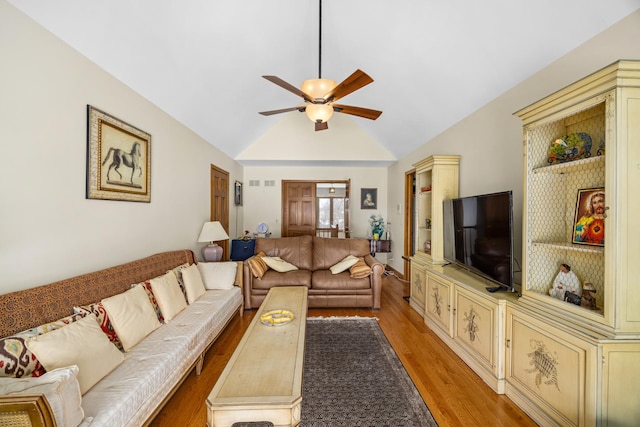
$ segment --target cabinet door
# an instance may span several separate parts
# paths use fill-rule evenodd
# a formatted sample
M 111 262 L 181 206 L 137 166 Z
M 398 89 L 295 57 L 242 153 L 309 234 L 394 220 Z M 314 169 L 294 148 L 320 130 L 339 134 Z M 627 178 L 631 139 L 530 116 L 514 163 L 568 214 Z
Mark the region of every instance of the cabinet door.
M 630 341 L 624 343 L 604 344 L 602 350 L 602 426 L 618 427 L 636 425 L 640 419 L 640 407 L 639 403 L 640 393 L 640 341 Z
M 510 307 L 507 311 L 507 347 L 506 378 L 508 383 L 541 409 L 543 416 L 551 419 L 558 424 L 574 426 L 591 425 L 595 423 L 596 410 L 595 397 L 596 345 L 586 342 L 584 338 L 569 333 L 558 325 L 551 322 L 547 322 Z M 510 386 L 506 394 L 510 396 Z
M 478 361 L 495 373 L 497 349 L 497 313 L 498 307 L 497 303 L 480 297 L 476 295 L 457 285 L 454 290 L 454 309 L 453 313 L 454 323 L 454 340 L 473 354 Z
M 426 270 L 424 266 L 412 261 L 411 265 L 410 304 L 412 308 L 422 315 L 424 315 L 426 296 Z
M 451 336 L 452 313 L 451 300 L 451 294 L 453 286 L 450 282 L 441 279 L 431 274 L 427 273 L 427 288 L 425 316 L 432 320 L 439 327 L 445 331 L 447 335 Z

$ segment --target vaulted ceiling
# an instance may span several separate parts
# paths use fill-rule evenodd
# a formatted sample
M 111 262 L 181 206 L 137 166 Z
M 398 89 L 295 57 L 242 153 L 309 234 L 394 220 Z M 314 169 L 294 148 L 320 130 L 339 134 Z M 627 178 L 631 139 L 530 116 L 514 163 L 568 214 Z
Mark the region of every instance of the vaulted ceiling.
M 269 143 L 275 160 L 287 161 L 287 148 L 272 147 L 274 141 L 339 139 L 341 132 L 356 132 L 363 145 L 369 144 L 374 158 L 366 160 L 388 162 L 399 159 L 493 99 L 640 7 L 640 0 L 536 0 L 405 0 L 392 2 L 380 0 L 324 0 L 322 6 L 322 76 L 340 82 L 358 68 L 368 73 L 375 82 L 343 98 L 340 103 L 382 110 L 382 116 L 376 121 L 340 114 L 331 119 L 328 131 L 314 132 L 314 124 L 298 111 L 266 117 L 257 112 L 300 105 L 301 99 L 260 77 L 273 74 L 298 87 L 304 79 L 318 78 L 318 0 L 252 0 L 230 1 L 200 0 L 120 0 L 98 1 L 76 0 L 8 0 L 14 5 L 61 39 L 231 157 L 249 165 L 253 159 L 251 146 Z

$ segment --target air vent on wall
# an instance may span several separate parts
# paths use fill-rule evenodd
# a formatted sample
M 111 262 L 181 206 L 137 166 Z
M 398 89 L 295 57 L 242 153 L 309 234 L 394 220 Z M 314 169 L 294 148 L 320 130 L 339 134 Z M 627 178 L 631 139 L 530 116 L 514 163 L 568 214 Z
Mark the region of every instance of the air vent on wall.
M 249 186 L 253 187 L 257 187 L 260 186 L 260 181 L 258 180 L 250 180 L 249 182 Z
M 264 186 L 267 187 L 274 187 L 275 185 L 275 181 L 273 180 L 265 180 L 264 182 Z

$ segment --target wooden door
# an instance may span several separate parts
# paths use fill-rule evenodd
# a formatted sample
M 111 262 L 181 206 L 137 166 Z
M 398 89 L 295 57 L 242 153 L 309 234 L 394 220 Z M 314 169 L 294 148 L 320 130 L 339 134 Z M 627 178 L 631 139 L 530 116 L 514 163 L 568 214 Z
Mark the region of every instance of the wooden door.
M 405 197 L 404 206 L 405 210 L 404 215 L 404 249 L 403 253 L 404 269 L 403 268 L 404 278 L 410 277 L 410 270 L 411 266 L 410 259 L 414 254 L 414 234 L 417 230 L 414 230 L 414 211 L 415 207 L 414 203 L 415 191 L 415 184 L 416 174 L 415 169 L 405 173 Z
M 316 186 L 315 182 L 305 181 L 282 181 L 282 198 L 283 204 L 282 209 L 283 215 L 282 228 L 281 232 L 283 237 L 290 237 L 304 235 L 314 236 L 316 227 L 315 208 L 315 190 Z
M 210 183 L 210 220 L 220 222 L 228 235 L 229 233 L 229 173 L 211 164 Z M 221 242 L 215 242 L 223 248 L 223 253 L 222 260 L 229 260 L 229 240 Z

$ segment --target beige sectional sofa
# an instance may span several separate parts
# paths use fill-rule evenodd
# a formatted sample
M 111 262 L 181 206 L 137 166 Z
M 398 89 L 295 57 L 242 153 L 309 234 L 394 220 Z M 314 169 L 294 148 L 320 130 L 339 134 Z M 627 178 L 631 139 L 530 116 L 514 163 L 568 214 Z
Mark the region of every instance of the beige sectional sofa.
M 146 425 L 151 421 L 194 368 L 200 373 L 205 353 L 236 313 L 242 314 L 242 272 L 238 263 L 226 263 L 226 284 L 215 290 L 205 283 L 207 290 L 175 315 L 170 321 L 164 323 L 123 354 L 123 361 L 82 395 L 78 393 L 78 386 L 68 388 L 67 398 L 75 394 L 80 401 L 76 403 L 66 401 L 58 395 L 53 395 L 50 403 L 54 410 L 65 412 L 63 425 L 78 425 L 78 410 L 82 416 L 80 425 L 117 427 Z M 17 333 L 73 315 L 75 306 L 85 306 L 131 290 L 133 285 L 167 274 L 181 265 L 196 263 L 195 255 L 188 249 L 157 254 L 135 261 L 42 286 L 0 296 L 0 337 L 16 336 Z M 67 384 L 79 370 L 71 368 L 53 370 L 36 379 L 26 375 L 19 378 L 7 378 L 7 372 L 0 380 L 0 387 L 13 387 L 52 376 Z M 31 362 L 20 358 L 25 353 L 14 354 L 4 351 L 0 357 L 5 371 L 14 372 L 25 367 L 20 364 Z M 83 348 L 78 348 L 78 354 L 83 354 Z
M 258 308 L 270 289 L 277 286 L 305 286 L 309 289 L 308 294 L 309 307 L 366 307 L 374 309 L 380 308 L 380 298 L 384 265 L 370 254 L 370 242 L 366 239 L 327 238 L 307 236 L 271 238 L 256 239 L 255 254 L 263 253 L 268 257 L 277 257 L 296 267 L 295 270 L 284 272 L 268 269 L 261 277 L 257 277 L 251 266 L 256 255 L 244 261 L 243 284 L 245 309 Z M 350 255 L 363 259 L 370 272 L 369 276 L 353 278 L 350 269 L 334 274 L 330 269 Z

